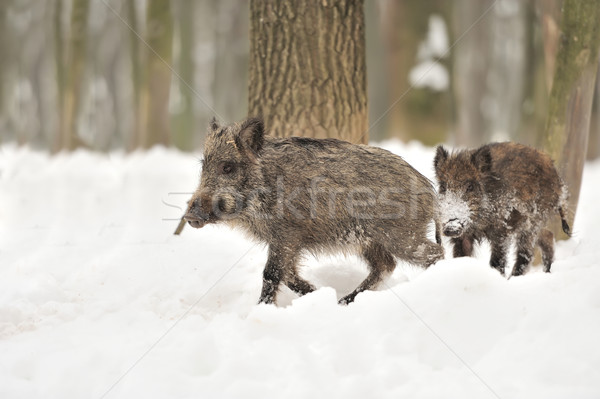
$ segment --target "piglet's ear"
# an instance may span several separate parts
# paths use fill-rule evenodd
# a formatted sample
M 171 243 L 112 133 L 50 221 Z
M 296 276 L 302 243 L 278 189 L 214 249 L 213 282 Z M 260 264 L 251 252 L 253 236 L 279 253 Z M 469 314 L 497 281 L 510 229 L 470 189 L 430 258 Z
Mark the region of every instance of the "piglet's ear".
M 492 164 L 492 157 L 490 149 L 487 145 L 475 151 L 471 156 L 471 162 L 478 168 L 481 173 L 487 173 L 491 170 Z
M 209 124 L 209 129 L 214 132 L 215 130 L 216 132 L 219 128 L 220 127 L 215 117 L 214 116 L 210 119 Z
M 442 163 L 447 159 L 449 155 L 447 150 L 441 145 L 439 146 L 438 146 L 436 150 L 436 154 L 434 158 L 434 168 L 437 175 Z
M 239 133 L 235 136 L 236 145 L 240 150 L 244 151 L 249 158 L 254 161 L 257 159 L 262 148 L 264 140 L 264 128 L 263 121 L 259 118 L 249 118 L 242 123 Z

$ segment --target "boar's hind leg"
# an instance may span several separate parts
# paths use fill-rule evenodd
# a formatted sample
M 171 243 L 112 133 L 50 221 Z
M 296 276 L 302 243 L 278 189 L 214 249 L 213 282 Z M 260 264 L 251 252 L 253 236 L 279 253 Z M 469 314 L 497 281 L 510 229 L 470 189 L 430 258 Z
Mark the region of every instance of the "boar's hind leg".
M 533 254 L 535 239 L 539 235 L 535 234 L 531 234 L 530 232 L 521 232 L 517 238 L 517 258 L 511 274 L 511 276 L 519 276 L 525 273 L 530 263 L 533 258 Z
M 288 272 L 295 269 L 296 264 L 298 257 L 298 251 L 282 246 L 270 244 L 268 258 L 263 274 L 263 285 L 261 295 L 259 299 L 259 303 L 274 303 L 279 287 L 285 276 L 291 274 Z
M 293 291 L 302 296 L 307 294 L 315 290 L 314 286 L 305 280 L 298 276 L 297 271 L 294 271 L 293 275 L 287 278 L 286 285 Z
M 363 250 L 363 256 L 367 262 L 370 272 L 364 281 L 353 291 L 339 300 L 339 304 L 347 304 L 353 301 L 360 292 L 374 288 L 380 283 L 384 275 L 389 274 L 395 269 L 396 263 L 392 254 L 379 243 L 372 243 Z
M 543 229 L 539 235 L 538 240 L 538 244 L 542 252 L 542 258 L 544 266 L 544 271 L 549 273 L 554 259 L 554 237 L 553 233 L 549 230 Z

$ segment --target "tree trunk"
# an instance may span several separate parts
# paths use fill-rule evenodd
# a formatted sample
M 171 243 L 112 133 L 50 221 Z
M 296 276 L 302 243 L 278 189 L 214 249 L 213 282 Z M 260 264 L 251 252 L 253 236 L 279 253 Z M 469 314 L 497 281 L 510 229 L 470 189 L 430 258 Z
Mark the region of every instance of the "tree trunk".
M 146 131 L 145 124 L 147 118 L 143 115 L 142 102 L 142 87 L 146 87 L 142 83 L 146 81 L 145 75 L 147 71 L 145 68 L 141 68 L 142 50 L 140 38 L 138 37 L 140 30 L 138 22 L 138 18 L 135 0 L 127 0 L 127 21 L 130 27 L 129 32 L 129 41 L 130 47 L 129 51 L 131 58 L 131 72 L 134 108 L 133 128 L 133 132 L 128 138 L 126 146 L 128 150 L 132 150 L 140 146 L 141 139 L 143 135 L 142 131 Z
M 455 3 L 455 21 L 457 42 L 454 54 L 455 65 L 454 69 L 455 89 L 458 114 L 456 144 L 463 146 L 477 146 L 493 141 L 505 141 L 511 138 L 520 138 L 522 107 L 525 97 L 525 77 L 527 56 L 526 47 L 526 27 L 527 3 L 520 0 L 477 1 L 461 0 Z
M 454 64 L 454 89 L 457 114 L 457 124 L 455 138 L 455 144 L 459 146 L 478 146 L 489 141 L 485 120 L 481 111 L 481 102 L 485 94 L 487 75 L 490 61 L 489 50 L 491 40 L 489 27 L 492 11 L 481 17 L 493 4 L 492 0 L 473 1 L 469 0 L 459 0 L 454 3 L 454 38 L 462 37 L 457 43 L 453 52 Z
M 588 160 L 593 160 L 600 157 L 600 80 L 597 75 L 600 75 L 600 64 L 596 76 L 596 84 L 593 103 L 593 107 L 591 120 L 590 127 L 590 133 L 587 157 Z
M 598 61 L 598 52 L 600 45 L 600 3 L 596 0 L 564 0 L 560 39 L 556 60 L 554 77 L 549 102 L 549 112 L 546 128 L 546 149 L 555 161 L 563 178 L 567 184 L 570 192 L 568 220 L 572 226 L 578 203 L 583 168 L 586 156 L 591 111 Z M 560 229 L 556 228 L 554 233 L 558 233 Z
M 433 17 L 440 18 L 446 24 L 449 19 L 450 3 L 443 1 L 426 1 L 428 2 L 388 0 L 382 3 L 381 28 L 386 51 L 385 58 L 387 69 L 385 73 L 389 90 L 388 105 L 389 109 L 388 120 L 388 127 L 391 133 L 405 141 L 416 139 L 428 145 L 433 145 L 444 141 L 451 126 L 452 114 L 450 89 L 426 87 L 421 83 L 427 80 L 426 73 L 415 74 L 411 82 L 411 73 L 420 65 L 436 64 L 448 71 L 450 68 L 447 50 L 444 54 L 437 54 L 442 49 L 437 49 L 433 54 L 425 55 L 423 50 L 431 45 L 428 41 L 432 26 Z M 425 69 L 428 71 L 433 67 L 429 66 Z M 449 33 L 446 26 L 445 35 Z M 436 36 L 436 42 L 440 39 Z
M 364 13 L 362 0 L 314 1 L 302 0 L 281 1 L 275 0 L 250 0 L 249 115 L 263 116 L 268 131 L 275 136 L 300 136 L 321 138 L 332 137 L 339 138 L 355 143 L 366 143 L 368 138 Z
M 0 2 L 0 51 L 4 56 L 0 58 L 0 137 L 0 145 L 4 141 L 6 134 L 5 130 L 8 122 L 7 119 L 6 103 L 7 87 L 6 82 L 8 78 L 7 73 L 9 61 L 12 57 L 11 48 L 11 41 L 9 38 L 9 33 L 7 27 L 7 21 L 6 21 L 9 4 L 6 0 L 5 1 Z
M 554 71 L 560 31 L 559 26 L 561 4 L 562 0 L 537 0 L 536 3 L 539 9 L 542 29 L 545 69 L 546 84 L 548 92 L 550 92 L 552 85 Z
M 194 36 L 194 10 L 196 2 L 193 0 L 178 0 L 176 9 L 179 50 L 177 56 L 177 69 L 179 77 L 174 83 L 178 89 L 179 93 L 179 101 L 172 117 L 173 127 L 173 143 L 178 149 L 190 151 L 193 149 L 192 142 L 195 130 L 194 119 L 194 95 L 192 91 L 194 87 Z
M 384 8 L 385 2 L 381 1 L 367 1 L 365 4 L 365 29 L 367 73 L 368 88 L 368 120 L 370 121 L 369 132 L 369 139 L 373 141 L 381 141 L 389 137 L 388 133 L 389 115 L 385 114 L 389 107 L 389 88 L 390 84 L 386 72 L 386 55 L 382 25 L 383 18 L 386 8 Z
M 240 6 L 239 0 L 220 0 L 214 3 L 214 15 L 215 20 L 214 31 L 214 72 L 211 87 L 214 108 L 227 121 L 242 119 L 248 110 L 248 96 L 247 92 L 248 78 L 248 41 L 249 9 Z
M 70 29 L 68 40 L 65 40 L 67 47 L 63 48 L 63 40 L 60 17 L 62 10 L 61 4 L 62 0 L 57 0 L 55 27 L 57 58 L 57 69 L 60 99 L 60 123 L 59 140 L 55 141 L 54 151 L 75 149 L 79 143 L 76 126 L 80 96 L 80 92 L 86 58 L 87 26 L 89 7 L 89 0 L 73 0 L 71 14 Z
M 139 99 L 142 110 L 140 117 L 145 118 L 140 131 L 141 136 L 139 144 L 144 148 L 149 148 L 157 144 L 168 145 L 170 136 L 169 119 L 169 97 L 172 73 L 170 67 L 172 60 L 173 21 L 171 11 L 170 2 L 161 0 L 149 0 L 147 7 L 147 15 L 146 36 L 148 45 L 144 52 L 146 56 L 144 68 L 146 69 L 144 86 L 141 90 Z

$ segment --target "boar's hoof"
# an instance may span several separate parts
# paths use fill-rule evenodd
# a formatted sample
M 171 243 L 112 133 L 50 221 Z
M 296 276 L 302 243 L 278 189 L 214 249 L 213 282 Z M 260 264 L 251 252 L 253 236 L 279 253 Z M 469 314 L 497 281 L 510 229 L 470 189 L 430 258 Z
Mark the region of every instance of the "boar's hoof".
M 338 300 L 338 304 L 341 305 L 347 305 L 353 302 L 355 298 L 355 295 L 350 294 L 348 295 L 347 295 Z

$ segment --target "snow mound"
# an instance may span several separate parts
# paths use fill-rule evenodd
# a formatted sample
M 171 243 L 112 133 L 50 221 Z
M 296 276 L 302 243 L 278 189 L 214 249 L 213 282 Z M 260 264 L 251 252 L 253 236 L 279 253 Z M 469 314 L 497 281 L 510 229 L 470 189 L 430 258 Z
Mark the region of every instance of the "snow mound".
M 550 275 L 535 266 L 529 274 L 507 281 L 488 266 L 489 250 L 484 247 L 475 258 L 446 259 L 424 271 L 401 263 L 379 291 L 361 293 L 353 304 L 343 307 L 335 302 L 365 278 L 367 266 L 355 257 L 306 258 L 303 275 L 320 289 L 300 299 L 284 288 L 277 306 L 258 304 L 266 248 L 225 227 L 209 226 L 199 230 L 186 228 L 181 236 L 171 235 L 199 176 L 198 157 L 158 148 L 145 153 L 100 155 L 83 151 L 52 157 L 23 148 L 0 146 L 0 398 L 80 398 L 305 397 L 514 398 L 600 398 L 600 289 L 600 236 L 594 231 L 600 223 L 597 203 L 600 163 L 587 164 L 573 239 L 557 244 L 556 262 Z M 433 148 L 389 142 L 381 145 L 403 156 L 425 175 L 432 177 Z

